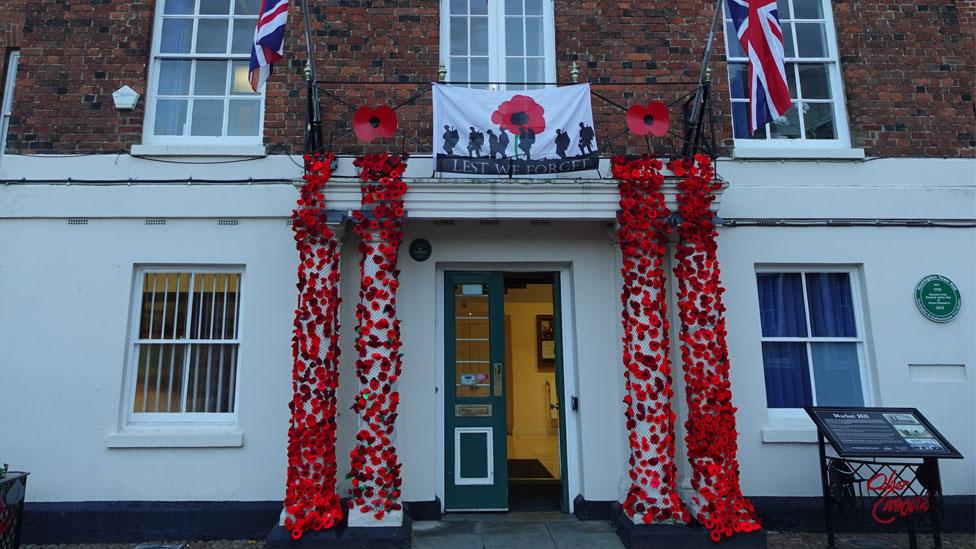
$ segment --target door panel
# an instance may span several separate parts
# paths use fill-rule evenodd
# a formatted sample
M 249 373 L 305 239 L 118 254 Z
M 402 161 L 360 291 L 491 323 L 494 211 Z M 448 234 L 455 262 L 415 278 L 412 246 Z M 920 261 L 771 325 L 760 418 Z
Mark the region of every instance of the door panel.
M 501 273 L 469 272 L 445 272 L 445 507 L 449 510 L 504 510 L 508 508 L 506 445 L 506 401 L 504 355 L 504 291 Z

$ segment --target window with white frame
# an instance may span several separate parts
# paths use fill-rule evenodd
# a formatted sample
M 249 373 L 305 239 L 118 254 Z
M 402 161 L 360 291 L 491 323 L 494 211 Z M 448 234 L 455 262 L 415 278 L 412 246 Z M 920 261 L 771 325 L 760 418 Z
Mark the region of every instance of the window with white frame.
M 193 270 L 149 268 L 137 271 L 130 353 L 130 422 L 232 422 L 236 408 L 238 363 L 240 343 L 240 304 L 242 271 L 238 269 L 199 269 Z
M 0 157 L 4 152 L 7 139 L 7 133 L 11 116 L 12 116 L 13 98 L 20 55 L 20 51 L 15 49 L 10 51 L 7 58 L 5 79 L 2 98 L 0 98 Z
M 804 143 L 819 147 L 829 146 L 842 147 L 850 146 L 834 25 L 830 0 L 776 0 L 784 43 L 786 79 L 794 105 L 784 116 L 749 136 L 749 83 L 748 60 L 738 40 L 729 12 L 725 10 L 725 39 L 733 121 L 733 133 L 737 146 L 781 145 L 785 142 Z
M 164 0 L 157 6 L 146 120 L 146 143 L 254 144 L 260 142 L 263 123 L 263 94 L 252 92 L 248 78 L 249 60 L 260 0 Z
M 870 403 L 858 291 L 853 270 L 829 269 L 787 270 L 759 270 L 756 275 L 760 310 L 762 351 L 767 405 L 769 409 L 800 408 L 807 406 L 862 406 Z
M 447 69 L 447 81 L 452 82 L 478 82 L 469 87 L 494 88 L 489 82 L 506 82 L 521 83 L 503 85 L 507 89 L 540 88 L 542 83 L 555 81 L 555 62 L 553 10 L 551 0 L 442 0 L 441 17 L 441 41 L 442 61 Z

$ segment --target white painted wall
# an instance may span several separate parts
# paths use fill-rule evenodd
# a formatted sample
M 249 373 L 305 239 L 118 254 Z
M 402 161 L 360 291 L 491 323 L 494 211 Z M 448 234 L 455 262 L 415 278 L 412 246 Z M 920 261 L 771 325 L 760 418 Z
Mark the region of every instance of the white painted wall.
M 33 501 L 129 500 L 270 500 L 283 498 L 287 404 L 290 393 L 290 330 L 295 299 L 294 246 L 285 220 L 298 194 L 291 185 L 11 185 L 0 186 L 0 460 L 33 472 L 28 497 Z M 941 464 L 947 493 L 976 494 L 976 442 L 971 423 L 976 414 L 976 230 L 939 228 L 738 228 L 721 230 L 719 242 L 726 296 L 744 492 L 754 495 L 817 495 L 816 446 L 807 442 L 763 442 L 763 429 L 796 441 L 811 440 L 808 425 L 789 426 L 786 436 L 765 408 L 754 272 L 756 263 L 856 264 L 863 283 L 870 366 L 880 406 L 918 406 L 967 458 Z M 437 328 L 438 271 L 447 268 L 507 269 L 529 262 L 568 269 L 573 299 L 563 305 L 573 313 L 571 355 L 581 402 L 579 420 L 580 491 L 591 501 L 621 497 L 626 454 L 619 348 L 619 283 L 614 252 L 604 221 L 564 221 L 547 226 L 529 225 L 526 218 L 569 217 L 610 220 L 613 182 L 574 183 L 573 196 L 553 194 L 553 185 L 524 183 L 494 184 L 465 205 L 459 186 L 446 195 L 432 182 L 417 185 L 406 198 L 429 218 L 480 216 L 513 217 L 494 227 L 466 221 L 443 227 L 416 218 L 408 223 L 406 241 L 421 235 L 432 242 L 434 254 L 426 263 L 415 263 L 403 251 L 400 300 L 405 359 L 398 443 L 404 464 L 404 498 L 425 501 L 440 492 L 442 472 L 438 452 L 440 334 Z M 122 429 L 122 385 L 135 264 L 244 264 L 245 270 L 238 426 L 244 446 L 224 448 L 107 448 L 107 436 Z M 864 162 L 719 162 L 720 173 L 730 182 L 719 213 L 724 217 L 851 217 L 976 218 L 976 161 L 907 159 Z M 46 159 L 7 156 L 0 177 L 117 177 L 120 169 L 147 177 L 246 177 L 255 172 L 252 166 L 199 167 L 153 163 L 131 158 Z M 354 310 L 358 289 L 356 238 L 350 234 L 344 246 L 343 364 L 339 448 L 340 471 L 347 469 L 354 419 L 351 412 Z M 945 325 L 933 324 L 916 312 L 912 294 L 917 280 L 932 272 L 949 276 L 959 287 L 963 301 L 960 317 Z M 962 364 L 966 379 L 949 382 L 910 380 L 908 364 Z M 298 171 L 286 158 L 261 159 L 255 177 L 293 177 Z M 336 198 L 352 208 L 355 186 L 345 182 Z M 145 226 L 143 217 L 168 217 L 166 226 Z M 240 217 L 239 226 L 216 226 L 217 217 Z M 514 188 L 522 193 L 516 206 L 501 206 Z M 65 217 L 89 217 L 89 225 L 66 225 Z

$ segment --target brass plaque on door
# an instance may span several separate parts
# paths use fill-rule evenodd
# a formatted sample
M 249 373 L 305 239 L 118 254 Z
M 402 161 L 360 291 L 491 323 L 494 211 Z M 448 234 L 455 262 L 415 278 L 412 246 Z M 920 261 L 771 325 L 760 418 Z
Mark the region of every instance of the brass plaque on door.
M 455 406 L 455 413 L 456 417 L 492 417 L 492 404 L 460 404 Z

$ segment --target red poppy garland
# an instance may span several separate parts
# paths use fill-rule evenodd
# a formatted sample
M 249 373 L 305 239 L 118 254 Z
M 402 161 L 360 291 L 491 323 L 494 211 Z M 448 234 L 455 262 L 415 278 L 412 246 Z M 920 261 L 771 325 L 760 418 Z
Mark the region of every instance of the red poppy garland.
M 356 373 L 361 385 L 352 408 L 360 416 L 355 448 L 351 452 L 351 471 L 349 475 L 352 485 L 349 507 L 380 520 L 388 513 L 401 510 L 401 468 L 394 444 L 394 427 L 399 399 L 396 388 L 402 363 L 400 329 L 396 314 L 396 296 L 398 285 L 398 253 L 401 242 L 404 216 L 403 196 L 407 188 L 402 178 L 406 165 L 404 158 L 385 154 L 377 154 L 357 158 L 354 163 L 359 169 L 362 182 L 362 209 L 353 212 L 356 233 L 360 236 L 361 270 L 360 300 L 357 306 Z
M 664 178 L 660 171 L 663 162 L 647 157 L 629 161 L 616 156 L 612 162 L 612 172 L 619 182 L 620 208 L 617 213 L 618 233 L 623 259 L 621 272 L 624 282 L 621 298 L 623 319 L 623 356 L 626 393 L 624 398 L 630 451 L 630 488 L 622 506 L 635 523 L 686 522 L 690 519 L 677 492 L 677 471 L 674 463 L 676 418 L 670 404 L 673 394 L 669 356 L 669 327 L 664 286 L 665 276 L 662 261 L 666 253 L 670 228 L 668 220 L 669 214 L 661 188 Z
M 729 375 L 730 364 L 728 354 L 720 272 L 716 252 L 716 234 L 711 206 L 721 185 L 715 178 L 709 157 L 697 154 L 694 159 L 675 160 L 668 167 L 679 177 L 678 212 L 681 218 L 676 258 L 677 298 L 681 323 L 681 351 L 686 383 L 686 396 L 689 410 L 686 424 L 686 445 L 693 472 L 691 482 L 696 495 L 691 498 L 696 519 L 708 529 L 712 540 L 717 542 L 738 532 L 751 532 L 761 527 L 753 506 L 741 493 L 737 456 L 737 436 Z
M 298 278 L 298 304 L 296 309 L 292 341 L 293 361 L 293 397 L 290 403 L 291 420 L 288 432 L 288 462 L 284 527 L 298 540 L 306 531 L 332 528 L 342 519 L 342 510 L 336 491 L 335 423 L 339 356 L 339 296 L 340 250 L 338 240 L 325 222 L 326 204 L 323 189 L 330 177 L 333 154 L 321 156 L 306 156 L 304 182 L 292 219 L 294 238 L 299 255 Z

